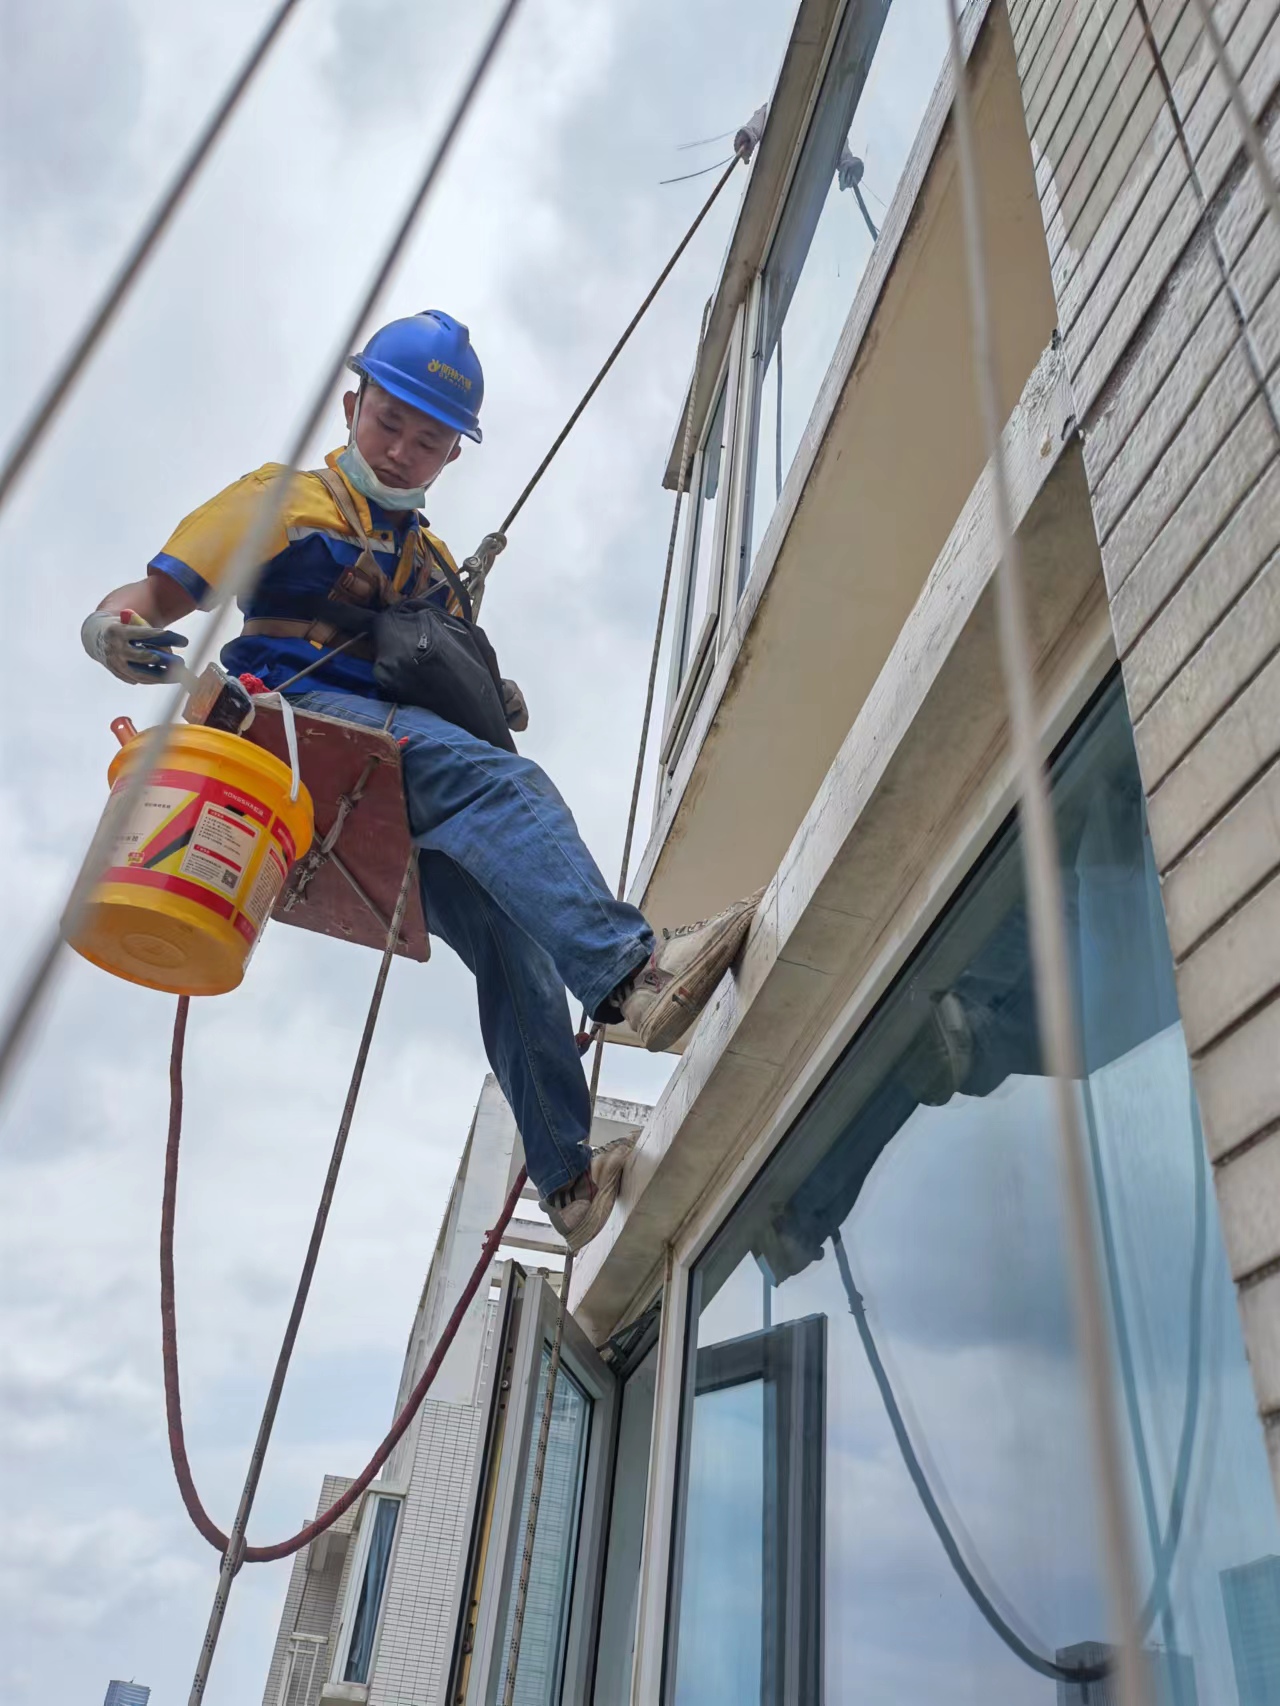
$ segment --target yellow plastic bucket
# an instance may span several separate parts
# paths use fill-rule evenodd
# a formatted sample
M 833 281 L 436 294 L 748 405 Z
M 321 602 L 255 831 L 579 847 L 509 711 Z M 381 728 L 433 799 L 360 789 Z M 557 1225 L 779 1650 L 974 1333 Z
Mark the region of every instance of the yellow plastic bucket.
M 70 944 L 93 964 L 132 982 L 174 994 L 211 995 L 229 991 L 241 983 L 247 962 L 295 859 L 306 853 L 315 833 L 312 800 L 303 786 L 296 801 L 289 800 L 292 779 L 289 767 L 240 736 L 201 727 L 175 727 L 167 737 L 162 758 L 124 822 L 112 836 L 105 870 Z M 107 772 L 113 795 L 123 790 L 146 745 L 145 736 L 134 735 L 115 756 Z

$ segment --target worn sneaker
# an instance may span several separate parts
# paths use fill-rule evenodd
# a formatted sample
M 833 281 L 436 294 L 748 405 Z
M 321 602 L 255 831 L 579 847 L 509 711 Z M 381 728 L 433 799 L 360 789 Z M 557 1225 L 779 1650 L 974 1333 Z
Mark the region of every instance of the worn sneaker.
M 665 932 L 649 959 L 622 994 L 619 1003 L 624 1019 L 649 1051 L 660 1052 L 672 1046 L 696 1020 L 742 945 L 763 893 L 763 889 L 706 920 Z
M 595 1237 L 607 1220 L 616 1200 L 625 1163 L 636 1142 L 635 1136 L 625 1136 L 592 1149 L 590 1168 L 569 1186 L 540 1201 L 540 1205 L 547 1214 L 554 1229 L 565 1241 L 569 1249 L 576 1253 Z

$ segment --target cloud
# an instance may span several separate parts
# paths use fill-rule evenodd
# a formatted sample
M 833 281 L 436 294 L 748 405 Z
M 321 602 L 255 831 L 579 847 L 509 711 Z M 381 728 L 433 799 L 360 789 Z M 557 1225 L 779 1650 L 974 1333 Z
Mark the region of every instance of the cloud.
M 0 181 L 7 218 L 60 224 L 88 248 L 102 235 L 101 222 L 90 213 L 93 203 L 128 186 L 134 171 L 132 145 L 143 99 L 145 68 L 139 25 L 126 0 L 63 0 L 62 5 L 10 9 L 5 20 L 6 95 L 0 106 Z
M 312 0 L 300 9 L 55 431 L 0 520 L 0 568 L 12 599 L 0 640 L 4 696 L 0 925 L 14 970 L 48 930 L 104 801 L 112 715 L 149 719 L 156 702 L 92 669 L 78 647 L 78 624 L 107 588 L 134 577 L 183 513 L 245 470 L 278 455 L 415 176 L 487 16 L 399 0 Z M 116 982 L 69 956 L 0 1122 L 0 1329 L 9 1470 L 1 1487 L 6 1643 L 0 1687 L 6 1706 L 100 1697 L 107 1676 L 138 1676 L 163 1700 L 185 1697 L 217 1565 L 180 1510 L 164 1445 L 155 1253 L 172 1001 Z M 385 318 L 435 301 L 468 319 L 487 369 L 486 437 L 433 492 L 433 520 L 460 553 L 493 526 L 546 447 L 703 198 L 705 184 L 657 187 L 686 161 L 674 144 L 739 122 L 773 80 L 789 8 L 677 7 L 550 0 L 525 8 L 381 310 Z M 374 958 L 274 925 L 241 991 L 192 1014 L 178 1225 L 178 1309 L 185 1410 L 196 1477 L 211 1512 L 228 1521 L 287 1312 L 373 977 Z M 726 196 L 515 529 L 484 612 L 508 671 L 524 683 L 535 717 L 526 746 L 555 776 L 610 878 L 616 869 L 670 507 L 660 471 L 734 205 Z M 267 13 L 262 0 L 195 12 L 149 0 L 57 0 L 10 31 L 8 124 L 20 124 L 0 280 L 0 436 L 12 431 Z M 252 1529 L 263 1539 L 286 1532 L 312 1510 L 321 1473 L 356 1468 L 389 1420 L 407 1332 L 484 1070 L 470 977 L 444 948 L 424 967 L 396 965 Z M 238 1706 L 259 1696 L 288 1572 L 280 1565 L 239 1580 L 207 1700 Z M 624 1050 L 606 1065 L 604 1091 L 653 1099 L 670 1063 Z M 338 437 L 336 402 L 312 455 Z

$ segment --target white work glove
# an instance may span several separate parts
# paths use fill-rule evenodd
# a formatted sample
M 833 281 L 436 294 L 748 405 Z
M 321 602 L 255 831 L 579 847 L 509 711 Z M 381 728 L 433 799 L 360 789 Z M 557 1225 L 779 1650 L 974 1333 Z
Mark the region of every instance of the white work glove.
M 81 628 L 82 643 L 89 656 L 100 663 L 119 679 L 131 684 L 159 684 L 173 677 L 179 665 L 171 648 L 187 646 L 187 638 L 176 631 L 157 629 L 126 612 L 120 614 L 98 611 L 87 617 Z
M 527 705 L 521 690 L 515 681 L 503 677 L 502 684 L 503 707 L 508 726 L 515 732 L 521 732 L 527 729 L 529 724 L 529 715 Z

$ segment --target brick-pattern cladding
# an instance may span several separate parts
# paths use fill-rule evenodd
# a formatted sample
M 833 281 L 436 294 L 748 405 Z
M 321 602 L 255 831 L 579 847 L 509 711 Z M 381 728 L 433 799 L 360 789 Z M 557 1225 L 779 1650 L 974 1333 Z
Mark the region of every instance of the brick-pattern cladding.
M 413 1464 L 383 1606 L 381 1625 L 370 1680 L 370 1706 L 435 1706 L 452 1651 L 455 1611 L 452 1594 L 458 1561 L 467 1543 L 471 1514 L 472 1475 L 484 1417 L 480 1407 L 425 1401 L 416 1429 Z
M 1280 412 L 1280 233 L 1268 214 L 1193 0 L 1010 0 L 1009 11 L 1066 356 L 1177 971 L 1179 997 L 1274 1477 L 1280 1491 Z M 1214 12 L 1271 159 L 1280 171 L 1280 0 L 1219 0 Z

